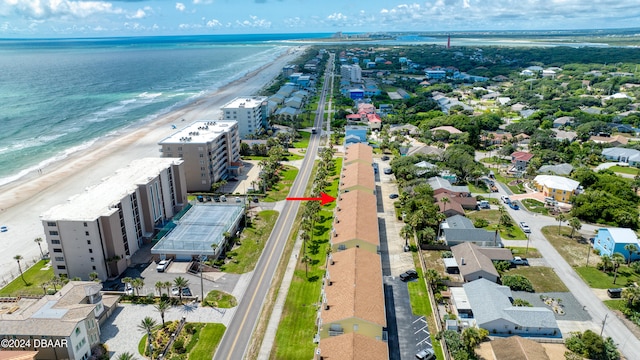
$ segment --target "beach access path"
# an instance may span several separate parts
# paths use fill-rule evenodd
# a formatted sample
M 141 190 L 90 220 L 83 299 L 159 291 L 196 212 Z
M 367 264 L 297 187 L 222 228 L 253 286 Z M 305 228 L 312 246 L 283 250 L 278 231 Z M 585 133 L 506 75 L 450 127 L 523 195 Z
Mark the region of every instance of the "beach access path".
M 0 187 L 0 225 L 8 227 L 8 231 L 0 233 L 0 287 L 11 278 L 18 275 L 18 268 L 13 256 L 20 254 L 28 265 L 40 257 L 40 251 L 34 239 L 40 237 L 45 240 L 44 232 L 39 216 L 53 206 L 63 203 L 86 188 L 98 183 L 135 159 L 160 156 L 158 142 L 176 131 L 170 126 L 175 123 L 179 128 L 197 120 L 216 120 L 220 118 L 220 107 L 234 98 L 240 96 L 253 95 L 278 76 L 284 66 L 292 62 L 304 52 L 305 46 L 294 46 L 285 53 L 259 69 L 248 73 L 243 77 L 192 103 L 163 115 L 156 120 L 100 140 L 87 149 L 78 152 L 61 161 L 12 183 Z M 42 242 L 43 251 L 47 251 L 47 244 Z

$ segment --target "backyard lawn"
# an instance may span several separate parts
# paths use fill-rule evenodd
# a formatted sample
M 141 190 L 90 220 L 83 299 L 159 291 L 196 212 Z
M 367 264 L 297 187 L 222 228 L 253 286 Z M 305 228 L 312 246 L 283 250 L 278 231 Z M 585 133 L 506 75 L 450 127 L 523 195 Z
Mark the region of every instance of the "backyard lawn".
M 256 218 L 252 222 L 251 227 L 245 227 L 240 238 L 240 245 L 233 249 L 230 253 L 235 254 L 230 262 L 221 267 L 222 271 L 230 273 L 242 274 L 253 270 L 273 229 L 278 216 L 278 212 L 274 210 L 265 210 L 258 213 Z
M 24 273 L 23 272 L 24 281 L 19 275 L 17 262 L 11 265 L 15 267 L 15 275 L 19 276 L 0 290 L 0 296 L 38 295 L 44 295 L 43 285 L 47 289 L 53 289 L 53 286 L 47 284 L 54 276 L 54 272 L 49 264 L 49 260 L 41 260 L 25 271 L 26 264 L 24 260 L 20 262 Z M 63 285 L 58 285 L 58 289 Z
M 521 267 L 511 269 L 504 273 L 509 275 L 518 274 L 525 276 L 530 280 L 536 293 L 551 292 L 568 292 L 569 290 L 553 270 L 551 267 L 527 266 L 519 266 Z
M 483 211 L 478 211 L 467 214 L 468 217 L 473 221 L 480 219 L 484 219 L 488 221 L 489 225 L 483 228 L 490 231 L 495 231 L 497 227 L 500 216 L 500 210 L 481 210 Z M 524 232 L 517 226 L 513 220 L 511 220 L 512 226 L 506 228 L 503 226 L 500 227 L 500 235 L 502 239 L 509 240 L 526 240 L 527 238 Z
M 561 227 L 561 235 L 558 234 L 558 226 L 547 226 L 542 229 L 542 232 L 545 237 L 565 260 L 570 265 L 574 267 L 585 266 L 587 259 L 587 254 L 589 251 L 589 257 L 588 257 L 590 266 L 595 266 L 600 260 L 599 256 L 595 254 L 587 243 L 587 241 L 580 241 L 576 238 L 572 239 L 568 236 L 571 234 L 571 227 Z
M 609 168 L 608 169 L 616 173 L 620 173 L 634 175 L 634 176 L 638 174 L 640 170 L 639 168 L 633 167 L 617 166 L 613 166 Z
M 511 251 L 514 256 L 518 256 L 524 258 L 540 258 L 542 257 L 538 250 L 536 248 L 530 247 L 527 250 L 526 246 L 524 247 L 508 247 Z
M 640 276 L 631 269 L 625 265 L 621 265 L 618 270 L 618 273 L 616 283 L 613 282 L 614 277 L 614 273 L 613 271 L 606 273 L 596 268 L 594 262 L 593 266 L 587 267 L 577 267 L 575 270 L 583 279 L 589 287 L 603 289 L 622 287 L 634 282 L 640 281 Z

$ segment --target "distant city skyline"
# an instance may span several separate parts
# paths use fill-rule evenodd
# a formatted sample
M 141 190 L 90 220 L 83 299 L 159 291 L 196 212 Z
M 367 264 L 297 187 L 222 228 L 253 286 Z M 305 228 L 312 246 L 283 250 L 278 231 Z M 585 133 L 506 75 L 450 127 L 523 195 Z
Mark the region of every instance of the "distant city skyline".
M 490 0 L 438 0 L 414 2 L 386 0 L 351 1 L 324 0 L 99 0 L 1 0 L 0 5 L 0 38 L 61 37 L 87 37 L 232 34 L 364 32 L 423 31 L 524 30 L 557 30 L 622 28 L 637 27 L 640 16 L 640 6 L 632 1 L 600 0 Z

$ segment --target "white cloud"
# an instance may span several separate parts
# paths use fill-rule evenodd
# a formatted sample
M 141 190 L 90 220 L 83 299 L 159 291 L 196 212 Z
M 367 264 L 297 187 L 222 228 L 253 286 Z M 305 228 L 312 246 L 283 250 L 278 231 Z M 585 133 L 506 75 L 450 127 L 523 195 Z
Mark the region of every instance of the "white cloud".
M 213 0 L 193 0 L 193 4 L 195 5 L 204 4 L 209 4 L 213 3 Z
M 334 13 L 328 16 L 327 15 L 327 19 L 333 21 L 345 21 L 347 20 L 347 16 L 346 16 L 341 13 Z
M 101 1 L 85 1 L 53 0 L 45 1 L 37 0 L 4 0 L 4 5 L 9 7 L 13 12 L 22 17 L 31 19 L 66 18 L 70 17 L 77 18 L 85 18 L 97 14 L 121 14 L 125 11 L 120 8 L 113 7 L 112 3 Z
M 175 6 L 176 9 L 181 12 L 185 11 L 186 7 L 183 3 L 177 2 Z
M 132 19 L 142 19 L 148 16 L 146 11 L 150 11 L 151 10 L 149 7 L 145 7 L 143 11 L 143 9 L 137 9 L 137 10 L 134 14 L 128 15 L 127 14 L 127 18 Z
M 267 29 L 271 27 L 271 22 L 265 19 L 261 19 L 256 16 L 252 15 L 249 15 L 250 20 L 239 21 L 241 20 L 236 20 L 236 25 L 242 27 L 259 28 L 263 28 Z

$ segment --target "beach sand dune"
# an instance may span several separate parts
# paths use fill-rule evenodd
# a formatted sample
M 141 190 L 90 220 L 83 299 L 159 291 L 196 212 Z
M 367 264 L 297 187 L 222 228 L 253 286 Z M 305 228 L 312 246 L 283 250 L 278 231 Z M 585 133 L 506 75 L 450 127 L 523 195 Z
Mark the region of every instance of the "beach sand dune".
M 304 47 L 294 47 L 272 62 L 211 94 L 181 108 L 166 114 L 154 121 L 141 126 L 99 141 L 89 148 L 74 154 L 66 159 L 12 183 L 0 187 L 0 226 L 7 226 L 9 230 L 0 234 L 0 287 L 13 276 L 18 276 L 18 266 L 13 256 L 21 254 L 29 265 L 40 256 L 40 251 L 34 239 L 38 237 L 45 238 L 39 216 L 50 208 L 61 203 L 90 186 L 111 175 L 118 169 L 127 165 L 135 159 L 145 157 L 160 157 L 158 142 L 176 131 L 170 126 L 174 124 L 179 128 L 197 120 L 215 120 L 220 118 L 220 107 L 235 97 L 254 94 L 275 78 L 284 66 L 302 54 Z M 47 251 L 46 243 L 42 242 L 43 250 Z

